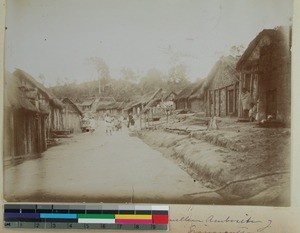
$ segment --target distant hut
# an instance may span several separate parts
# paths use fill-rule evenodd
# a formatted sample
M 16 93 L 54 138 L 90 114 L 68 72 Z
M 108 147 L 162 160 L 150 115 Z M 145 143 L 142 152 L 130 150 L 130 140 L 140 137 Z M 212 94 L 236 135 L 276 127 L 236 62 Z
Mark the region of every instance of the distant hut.
M 97 99 L 97 103 L 96 110 L 97 114 L 104 115 L 102 114 L 109 113 L 113 114 L 115 113 L 111 110 L 114 109 L 111 107 L 115 106 L 116 102 L 116 100 L 112 97 L 98 97 Z
M 229 116 L 237 116 L 238 109 L 239 83 L 239 75 L 236 69 L 236 64 L 238 59 L 232 56 L 228 56 L 226 57 L 221 57 L 213 67 L 205 80 L 204 87 L 206 91 L 206 98 L 207 116 L 218 116 L 222 117 Z
M 146 95 L 144 99 L 141 101 L 142 105 L 143 108 L 148 107 L 153 107 L 161 104 L 162 102 L 163 95 L 162 94 L 162 88 L 157 89 L 154 93 L 153 93 L 149 95 Z
M 89 98 L 83 101 L 80 105 L 81 111 L 86 112 L 91 112 L 93 110 L 93 106 L 95 106 L 94 103 L 96 99 L 97 98 L 92 97 L 94 98 Z
M 253 102 L 257 103 L 258 115 L 258 120 L 265 119 L 270 115 L 274 118 L 282 122 L 289 124 L 291 115 L 291 54 L 290 50 L 291 46 L 291 29 L 288 27 L 280 27 L 275 29 L 266 29 L 260 32 L 250 44 L 238 62 L 236 67 L 240 74 L 241 80 L 240 85 L 240 89 L 245 88 L 250 92 Z M 239 106 L 239 116 L 242 117 L 243 110 L 241 104 Z
M 140 103 L 134 100 L 132 101 L 131 101 L 127 103 L 125 103 L 122 110 L 122 114 L 124 115 L 128 115 L 128 114 L 133 112 L 133 109 L 135 109 L 135 107 L 140 105 Z
M 152 106 L 157 103 L 161 103 L 162 99 L 162 88 L 158 88 L 155 92 L 150 92 L 145 94 L 141 96 L 136 96 L 134 101 L 130 102 L 125 108 L 123 112 L 130 113 L 130 112 L 134 114 L 135 115 L 140 115 L 144 108 L 148 105 L 148 108 L 150 105 Z
M 177 111 L 178 110 L 180 109 L 185 110 L 191 110 L 191 105 L 189 101 L 189 98 L 193 92 L 195 88 L 195 84 L 193 83 L 191 84 L 190 84 L 181 91 L 176 97 L 174 101 L 175 101 Z
M 80 126 L 82 116 L 83 114 L 76 104 L 71 101 L 70 99 L 65 97 L 65 98 L 60 99 L 63 104 L 64 104 L 63 115 L 63 120 L 64 130 L 68 130 L 72 133 L 74 132 L 76 133 L 81 132 L 81 124 Z
M 165 93 L 164 92 L 163 99 L 162 97 L 164 107 L 175 109 L 176 109 L 175 98 L 176 100 L 177 93 L 173 91 Z
M 101 102 L 100 104 L 99 102 L 96 110 L 98 114 L 103 115 L 106 113 L 111 113 L 110 109 L 112 105 L 116 104 L 113 102 Z
M 193 112 L 206 112 L 206 108 L 205 99 L 206 101 L 205 94 L 205 89 L 204 85 L 205 83 L 205 79 L 202 79 L 195 84 L 194 83 L 194 88 L 191 94 L 188 98 L 188 101 L 190 106 L 190 110 Z
M 111 103 L 108 107 L 109 112 L 113 115 L 117 115 L 121 114 L 122 110 L 123 102 L 114 102 L 116 103 Z
M 31 94 L 35 93 L 37 101 L 37 104 L 47 105 L 48 106 L 50 111 L 49 116 L 47 119 L 47 137 L 50 138 L 52 137 L 52 132 L 61 130 L 64 128 L 62 119 L 63 117 L 63 110 L 64 106 L 62 102 L 53 94 L 46 88 L 40 83 L 36 81 L 33 77 L 24 71 L 19 69 L 16 69 L 16 70 L 13 74 L 18 77 L 22 85 L 26 87 L 29 87 L 34 90 Z
M 46 120 L 50 112 L 49 103 L 49 99 L 42 99 L 42 94 L 36 86 L 30 85 L 23 80 L 6 71 L 5 76 L 4 85 L 5 87 L 4 100 L 4 165 L 13 164 L 22 160 L 36 155 L 46 150 L 47 146 L 46 141 Z

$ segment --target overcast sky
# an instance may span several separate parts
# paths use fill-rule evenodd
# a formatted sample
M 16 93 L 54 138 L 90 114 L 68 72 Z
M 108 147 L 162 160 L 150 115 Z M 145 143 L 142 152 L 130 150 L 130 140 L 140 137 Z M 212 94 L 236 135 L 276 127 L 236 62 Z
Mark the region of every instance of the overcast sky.
M 141 75 L 145 74 L 150 68 L 155 68 L 166 74 L 172 65 L 183 63 L 187 65 L 189 78 L 193 81 L 197 78 L 205 77 L 221 55 L 228 55 L 232 45 L 248 45 L 260 31 L 266 28 L 273 28 L 280 25 L 289 25 L 292 14 L 292 0 L 7 0 L 6 26 L 5 65 L 7 70 L 13 72 L 15 68 L 20 68 L 34 76 L 37 80 L 40 73 L 46 77 L 46 86 L 55 84 L 58 79 L 81 82 L 88 80 L 94 80 L 98 77 L 95 68 L 86 61 L 90 57 L 98 57 L 103 59 L 109 67 L 112 78 L 121 78 L 120 68 L 129 68 Z

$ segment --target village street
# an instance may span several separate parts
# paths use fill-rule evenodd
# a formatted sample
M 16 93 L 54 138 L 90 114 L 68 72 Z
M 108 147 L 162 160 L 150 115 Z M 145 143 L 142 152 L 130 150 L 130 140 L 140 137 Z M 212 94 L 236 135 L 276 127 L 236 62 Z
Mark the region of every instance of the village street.
M 124 125 L 122 131 L 114 131 L 112 136 L 106 136 L 104 122 L 99 122 L 96 130 L 93 134 L 85 133 L 75 135 L 71 138 L 63 139 L 63 144 L 50 148 L 42 154 L 41 158 L 30 160 L 13 167 L 6 168 L 4 173 L 5 197 L 6 201 L 38 201 L 111 202 L 147 202 L 156 203 L 160 202 L 175 203 L 188 203 L 199 202 L 199 200 L 182 198 L 185 194 L 209 190 L 192 178 L 176 164 L 162 156 L 159 152 L 152 149 L 138 138 L 129 136 L 128 130 Z M 215 193 L 203 195 L 201 202 L 213 203 L 221 197 Z

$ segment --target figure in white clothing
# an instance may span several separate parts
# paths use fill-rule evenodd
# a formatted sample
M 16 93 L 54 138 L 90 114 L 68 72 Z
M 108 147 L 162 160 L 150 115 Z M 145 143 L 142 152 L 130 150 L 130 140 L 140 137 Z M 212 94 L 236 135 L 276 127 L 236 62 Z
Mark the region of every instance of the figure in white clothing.
M 107 113 L 104 119 L 106 128 L 106 134 L 108 135 L 112 135 L 113 124 L 113 120 Z
M 90 119 L 89 123 L 90 129 L 90 133 L 93 134 L 93 133 L 96 129 L 96 121 L 93 117 L 92 119 Z

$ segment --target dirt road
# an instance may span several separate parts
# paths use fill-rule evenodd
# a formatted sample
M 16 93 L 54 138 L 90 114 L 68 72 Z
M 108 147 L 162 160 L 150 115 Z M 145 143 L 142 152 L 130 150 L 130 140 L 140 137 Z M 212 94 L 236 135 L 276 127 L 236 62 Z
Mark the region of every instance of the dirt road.
M 64 144 L 50 148 L 38 159 L 27 161 L 14 167 L 6 168 L 4 172 L 4 193 L 6 201 L 16 201 L 81 202 L 96 202 L 161 203 L 221 203 L 221 197 L 215 193 L 206 194 L 200 197 L 187 199 L 183 194 L 205 191 L 210 191 L 200 183 L 192 178 L 175 163 L 163 157 L 158 151 L 154 150 L 136 137 L 130 137 L 127 128 L 123 127 L 123 131 L 113 132 L 112 136 L 106 136 L 103 122 L 99 122 L 97 129 L 93 134 L 87 133 L 79 134 L 70 139 L 64 139 Z

